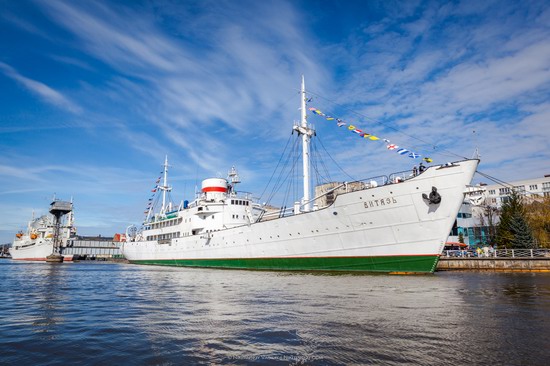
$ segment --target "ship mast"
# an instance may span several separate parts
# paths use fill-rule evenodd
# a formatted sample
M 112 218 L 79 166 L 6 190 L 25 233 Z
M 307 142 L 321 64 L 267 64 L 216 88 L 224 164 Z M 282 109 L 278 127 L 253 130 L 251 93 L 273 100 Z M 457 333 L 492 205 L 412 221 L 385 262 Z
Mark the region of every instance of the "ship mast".
M 315 133 L 313 129 L 308 126 L 307 119 L 306 101 L 307 99 L 305 89 L 305 82 L 303 74 L 302 79 L 300 95 L 301 103 L 301 117 L 300 124 L 294 125 L 294 130 L 300 134 L 302 138 L 302 148 L 303 170 L 303 197 L 301 202 L 302 212 L 307 212 L 311 210 L 311 206 L 310 199 L 311 201 L 310 174 L 310 142 L 311 138 Z
M 171 186 L 170 188 L 167 184 L 167 180 L 168 168 L 169 167 L 168 163 L 167 154 L 165 157 L 165 161 L 163 167 L 164 167 L 163 176 L 163 185 L 158 187 L 162 192 L 162 202 L 161 213 L 164 214 L 166 210 L 166 195 L 167 191 L 171 191 Z

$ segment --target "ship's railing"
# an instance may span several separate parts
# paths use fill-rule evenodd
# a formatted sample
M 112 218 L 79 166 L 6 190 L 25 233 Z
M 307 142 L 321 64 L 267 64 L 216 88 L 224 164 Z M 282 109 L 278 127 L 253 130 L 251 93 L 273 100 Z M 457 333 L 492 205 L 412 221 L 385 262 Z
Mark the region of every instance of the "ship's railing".
M 348 191 L 353 191 L 363 189 L 373 188 L 384 185 L 388 184 L 389 182 L 388 176 L 384 175 L 380 175 L 382 176 L 378 176 L 365 179 L 353 182 L 347 183 L 347 187 Z M 353 185 L 356 183 L 361 183 L 361 186 Z
M 295 215 L 294 214 L 294 207 L 288 207 L 284 206 L 279 209 L 275 211 L 267 212 L 261 215 L 258 221 L 267 221 L 272 219 Z
M 398 183 L 414 177 L 422 173 L 415 173 L 412 169 L 404 171 L 393 173 L 388 177 L 387 175 L 382 175 L 356 181 L 339 183 L 341 182 L 326 183 L 329 184 L 335 184 L 331 187 L 326 187 L 326 184 L 322 185 L 329 189 L 310 200 L 308 203 L 319 204 L 319 208 L 323 208 L 328 206 L 334 202 L 335 198 L 338 194 L 348 193 L 381 186 L 393 183 Z M 262 214 L 257 221 L 262 221 L 294 215 L 295 211 L 293 206 L 289 207 L 283 206 L 278 210 Z
M 420 172 L 416 172 L 413 170 L 407 170 L 405 171 L 398 172 L 390 174 L 389 181 L 391 183 L 398 183 L 412 178 L 421 174 Z
M 550 249 L 502 249 L 490 250 L 486 252 L 483 249 L 480 254 L 475 250 L 470 249 L 466 250 L 444 250 L 441 257 L 446 258 L 550 258 Z
M 229 198 L 237 198 L 250 200 L 253 199 L 253 195 L 251 192 L 241 191 L 236 191 L 232 193 L 234 193 L 234 196 L 232 195 L 229 196 Z

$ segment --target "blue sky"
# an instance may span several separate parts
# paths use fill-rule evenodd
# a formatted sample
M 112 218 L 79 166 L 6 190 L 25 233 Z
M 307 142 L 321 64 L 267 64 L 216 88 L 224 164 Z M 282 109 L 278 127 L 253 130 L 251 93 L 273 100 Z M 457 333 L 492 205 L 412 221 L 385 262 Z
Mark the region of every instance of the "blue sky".
M 0 0 L 0 101 L 0 243 L 11 241 L 15 232 L 25 226 L 33 210 L 38 214 L 46 212 L 53 194 L 65 199 L 74 198 L 78 231 L 84 235 L 113 235 L 132 223 L 139 224 L 165 155 L 169 155 L 174 200 L 191 199 L 197 182 L 206 177 L 224 176 L 233 164 L 240 171 L 243 191 L 262 192 L 279 158 L 295 120 L 299 119 L 298 89 L 302 73 L 313 100 L 309 105 L 341 118 L 369 132 L 441 162 L 472 156 L 476 145 L 481 150 L 481 171 L 506 181 L 550 175 L 550 9 L 545 1 L 163 1 L 22 1 Z M 388 151 L 382 141 L 367 142 L 318 116 L 309 116 L 324 146 L 343 169 L 357 179 L 410 169 L 415 161 Z M 334 169 L 333 179 L 346 179 Z

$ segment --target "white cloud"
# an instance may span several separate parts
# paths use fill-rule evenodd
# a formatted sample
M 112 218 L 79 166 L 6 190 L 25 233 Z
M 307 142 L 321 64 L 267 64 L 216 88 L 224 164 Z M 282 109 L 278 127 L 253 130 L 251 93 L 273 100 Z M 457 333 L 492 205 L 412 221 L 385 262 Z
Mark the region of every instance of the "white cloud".
M 17 72 L 14 68 L 7 64 L 0 62 L 0 70 L 8 77 L 16 81 L 28 90 L 37 95 L 43 100 L 49 103 L 73 113 L 81 113 L 81 108 L 59 92 L 43 83 L 24 76 Z

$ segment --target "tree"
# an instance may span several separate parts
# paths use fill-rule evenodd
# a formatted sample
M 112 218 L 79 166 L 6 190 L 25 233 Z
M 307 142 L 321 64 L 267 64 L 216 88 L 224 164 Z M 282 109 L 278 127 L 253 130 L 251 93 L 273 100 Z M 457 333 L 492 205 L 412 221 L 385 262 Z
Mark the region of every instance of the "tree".
M 499 223 L 497 227 L 495 242 L 499 247 L 512 248 L 523 248 L 527 249 L 536 248 L 536 244 L 533 236 L 533 232 L 527 221 L 525 211 L 520 194 L 513 189 L 507 201 L 503 204 Z
M 526 206 L 527 219 L 529 224 L 533 230 L 533 234 L 537 243 L 542 247 L 550 247 L 550 197 L 535 197 L 533 201 Z
M 478 216 L 477 215 L 480 225 L 480 230 L 483 230 L 483 228 L 486 228 L 486 239 L 483 244 L 495 245 L 496 227 L 497 227 L 496 222 L 498 219 L 500 212 L 497 207 L 492 205 L 487 202 L 482 203 L 484 204 L 479 205 Z

